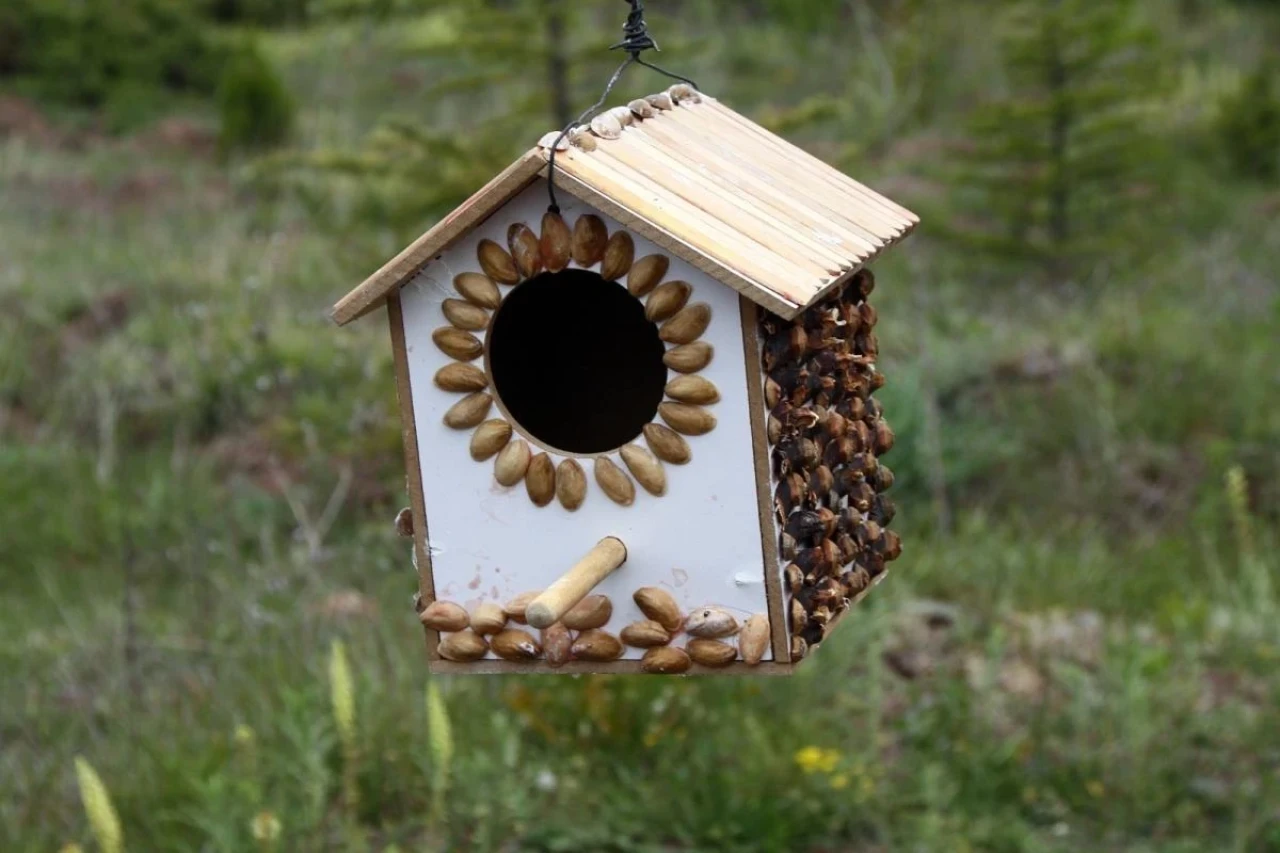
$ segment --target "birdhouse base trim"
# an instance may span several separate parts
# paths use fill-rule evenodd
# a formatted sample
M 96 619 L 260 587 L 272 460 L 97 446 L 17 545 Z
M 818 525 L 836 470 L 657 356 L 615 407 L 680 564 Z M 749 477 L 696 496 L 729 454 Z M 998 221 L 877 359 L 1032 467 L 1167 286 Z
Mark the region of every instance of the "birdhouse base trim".
M 429 661 L 429 672 L 438 675 L 507 675 L 514 674 L 537 675 L 582 675 L 587 674 L 646 675 L 639 660 L 620 660 L 606 663 L 582 661 L 571 661 L 557 667 L 542 661 L 520 662 L 486 659 L 474 662 L 457 662 L 439 659 Z M 666 676 L 678 677 L 718 675 L 737 676 L 790 676 L 796 667 L 788 662 L 765 661 L 753 666 L 740 661 L 721 667 L 711 667 L 694 664 L 685 672 Z

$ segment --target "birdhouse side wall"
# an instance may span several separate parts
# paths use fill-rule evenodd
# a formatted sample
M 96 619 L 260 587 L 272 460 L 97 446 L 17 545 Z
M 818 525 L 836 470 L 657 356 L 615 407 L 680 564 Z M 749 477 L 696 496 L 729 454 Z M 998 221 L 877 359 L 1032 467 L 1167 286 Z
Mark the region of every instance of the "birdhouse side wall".
M 885 576 L 887 563 L 901 554 L 899 535 L 887 528 L 896 510 L 886 491 L 893 485 L 893 474 L 882 458 L 893 447 L 894 435 L 874 394 L 886 381 L 876 367 L 880 347 L 874 330 L 878 317 L 868 298 L 876 283 L 871 271 L 863 269 L 828 297 L 791 321 L 762 311 L 758 331 L 771 482 L 773 511 L 768 521 L 776 543 L 778 580 L 783 592 L 789 656 L 796 663 L 828 637 L 837 622 Z
M 431 262 L 397 294 L 418 467 L 407 479 L 420 481 L 422 523 L 416 524 L 424 605 L 436 600 L 455 603 L 473 616 L 483 605 L 506 607 L 524 593 L 545 589 L 604 537 L 615 536 L 627 546 L 626 562 L 592 591 L 608 598 L 612 613 L 599 629 L 618 638 L 626 626 L 647 618 L 633 598 L 636 590 L 652 586 L 671 594 L 684 616 L 711 606 L 731 613 L 739 626 L 770 611 L 766 580 L 776 581 L 775 561 L 765 559 L 765 540 L 757 486 L 756 439 L 763 434 L 763 419 L 750 399 L 760 391 L 758 372 L 749 370 L 755 327 L 745 325 L 738 293 L 633 233 L 634 259 L 616 281 L 600 281 L 600 286 L 628 289 L 628 278 L 650 258 L 661 257 L 665 272 L 637 298 L 648 305 L 657 289 L 676 281 L 689 285 L 684 307 L 704 306 L 710 317 L 695 343 L 712 348 L 711 360 L 699 369 L 684 361 L 669 369 L 667 395 L 653 423 L 662 435 L 675 435 L 691 457 L 680 465 L 668 460 L 647 434 L 634 436 L 630 459 L 615 451 L 581 455 L 560 451 L 526 430 L 507 410 L 493 386 L 488 354 L 494 309 L 462 292 L 478 281 L 503 277 L 495 265 L 519 261 L 521 245 L 507 241 L 526 224 L 535 238 L 545 238 L 546 186 L 540 178 L 470 234 Z M 508 660 L 499 660 L 490 634 L 483 659 L 473 662 L 441 661 L 434 642 L 455 632 L 428 633 L 435 667 L 442 671 L 508 671 Z M 577 661 L 558 671 L 635 671 L 645 649 L 625 646 L 617 662 Z M 584 215 L 597 216 L 610 236 L 626 231 L 617 221 L 573 199 L 561 196 L 562 216 L 571 233 Z M 560 489 L 575 466 L 581 470 L 586 488 L 576 508 Z M 545 649 L 532 662 L 510 665 L 525 672 L 548 669 Z M 608 257 L 584 265 L 572 259 L 567 268 L 604 272 Z M 545 335 L 574 336 L 573 326 L 551 324 Z M 617 495 L 619 474 L 629 482 L 631 498 L 620 501 Z M 495 282 L 502 300 L 523 284 Z M 534 482 L 534 468 L 550 473 L 554 485 Z M 684 649 L 691 638 L 677 631 L 670 645 Z M 505 627 L 541 636 L 512 618 Z M 663 484 L 660 496 L 648 491 L 657 472 Z M 692 404 L 671 398 L 672 388 L 692 399 Z M 718 640 L 737 649 L 737 635 Z M 681 344 L 665 341 L 667 356 Z M 706 387 L 715 390 L 715 401 L 705 400 Z M 780 617 L 778 600 L 773 601 L 775 623 Z M 566 365 L 566 381 L 571 381 L 574 365 Z M 766 663 L 773 659 L 771 647 L 762 654 Z M 665 336 L 670 317 L 658 323 Z M 697 332 L 699 308 L 690 322 Z M 753 413 L 760 432 L 753 437 Z

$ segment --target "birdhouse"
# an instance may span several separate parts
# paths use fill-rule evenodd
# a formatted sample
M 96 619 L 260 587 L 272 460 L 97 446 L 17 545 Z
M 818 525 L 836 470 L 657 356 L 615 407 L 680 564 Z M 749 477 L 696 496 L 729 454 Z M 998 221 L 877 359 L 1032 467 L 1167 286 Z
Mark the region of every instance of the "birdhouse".
M 869 263 L 913 230 L 917 216 L 686 84 L 598 115 L 590 124 L 547 137 L 340 301 L 332 315 L 342 325 L 387 304 L 403 428 L 410 510 L 398 526 L 412 532 L 431 670 L 440 672 L 788 673 L 883 576 L 902 546 L 892 530 L 891 471 L 881 460 L 894 441 L 874 393 L 881 385 Z M 549 180 L 561 198 L 548 207 Z

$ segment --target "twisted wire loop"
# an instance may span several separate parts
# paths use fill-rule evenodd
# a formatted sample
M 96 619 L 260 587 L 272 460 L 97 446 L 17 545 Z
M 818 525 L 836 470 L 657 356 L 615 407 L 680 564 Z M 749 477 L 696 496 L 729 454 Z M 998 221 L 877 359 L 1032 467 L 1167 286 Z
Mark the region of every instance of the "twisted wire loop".
M 631 9 L 624 27 L 624 40 L 611 46 L 611 50 L 624 49 L 634 57 L 638 57 L 639 52 L 650 49 L 660 51 L 657 44 L 648 33 L 644 15 L 643 0 L 626 0 L 631 4 Z
M 669 78 L 683 82 L 697 89 L 696 83 L 692 80 L 664 69 L 643 59 L 641 54 L 647 50 L 661 51 L 656 42 L 649 34 L 644 17 L 643 0 L 625 0 L 632 8 L 623 27 L 625 39 L 611 46 L 609 50 L 625 50 L 628 55 L 611 76 L 599 100 L 585 111 L 575 120 L 568 123 L 562 130 L 551 147 L 548 163 L 548 179 L 549 211 L 559 214 L 560 210 L 556 196 L 554 182 L 557 151 L 561 143 L 574 127 L 586 123 L 607 103 L 610 94 L 628 67 L 638 64 L 655 71 Z

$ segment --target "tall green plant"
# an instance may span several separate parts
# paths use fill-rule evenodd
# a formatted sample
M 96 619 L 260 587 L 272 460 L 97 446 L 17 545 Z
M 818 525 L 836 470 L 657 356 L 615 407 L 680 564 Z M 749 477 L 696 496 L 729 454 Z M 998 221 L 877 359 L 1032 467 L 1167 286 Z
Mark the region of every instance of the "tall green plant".
M 1159 141 L 1148 128 L 1147 110 L 1164 85 L 1155 30 L 1140 19 L 1133 0 L 1099 3 L 1088 0 L 1019 0 L 1002 23 L 1001 57 L 1006 79 L 1005 93 L 975 110 L 969 122 L 970 143 L 960 160 L 959 182 L 966 209 L 966 226 L 959 231 L 971 244 L 1005 255 L 1059 263 L 1122 247 L 1139 212 L 1149 215 L 1160 184 Z
M 293 100 L 279 75 L 255 44 L 250 43 L 243 46 L 226 66 L 219 83 L 217 98 L 221 121 L 220 141 L 224 151 L 242 148 L 260 148 L 280 144 L 289 136 L 294 124 L 296 107 Z
M 1280 61 L 1261 62 L 1249 75 L 1238 92 L 1227 98 L 1221 106 L 1218 130 L 1231 167 L 1239 176 L 1264 180 L 1275 180 L 1280 177 Z
M 76 775 L 82 803 L 89 821 L 92 833 L 101 853 L 124 853 L 123 833 L 118 815 L 106 786 L 92 765 L 84 758 L 78 756 L 75 760 Z

